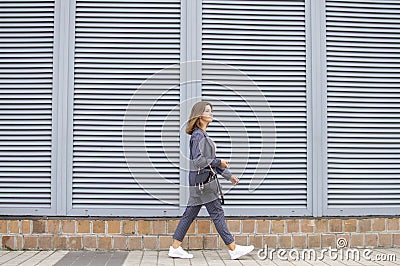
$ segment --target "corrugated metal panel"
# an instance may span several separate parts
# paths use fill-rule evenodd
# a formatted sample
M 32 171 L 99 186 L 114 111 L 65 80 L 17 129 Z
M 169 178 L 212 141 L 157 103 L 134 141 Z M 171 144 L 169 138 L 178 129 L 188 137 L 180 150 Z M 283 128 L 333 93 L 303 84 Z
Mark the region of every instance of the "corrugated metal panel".
M 0 5 L 0 112 L 0 208 L 50 208 L 51 204 L 51 188 L 52 100 L 53 50 L 54 22 L 54 1 L 48 0 L 32 0 L 28 1 L 2 1 Z M 30 212 L 26 209 L 23 213 Z
M 327 1 L 327 48 L 328 96 L 328 214 L 339 214 L 338 209 L 357 209 L 364 214 L 371 214 L 383 211 L 388 214 L 397 214 L 400 206 L 400 62 L 400 3 L 396 1 Z
M 307 208 L 307 157 L 306 64 L 305 1 L 223 1 L 203 0 L 203 60 L 211 60 L 215 63 L 205 61 L 203 65 L 203 96 L 215 104 L 214 116 L 218 122 L 210 125 L 210 134 L 217 143 L 217 150 L 219 157 L 231 160 L 232 171 L 242 178 L 241 185 L 231 190 L 226 196 L 228 205 L 248 208 L 263 207 L 267 215 L 271 215 L 271 208 L 293 210 Z M 274 144 L 269 141 L 277 142 L 271 169 L 268 173 L 268 164 Z M 250 182 L 258 189 L 248 191 Z M 275 124 L 271 123 L 271 109 Z
M 72 207 L 76 209 L 129 208 L 164 208 L 163 204 L 177 204 L 179 199 L 179 109 L 179 67 L 168 68 L 173 64 L 179 63 L 180 47 L 180 0 L 162 1 L 104 1 L 78 0 L 76 9 L 75 85 L 74 92 L 74 117 Z M 127 152 L 129 169 L 125 160 L 124 145 Z M 166 68 L 156 76 L 150 76 Z M 125 137 L 123 146 L 123 129 Z

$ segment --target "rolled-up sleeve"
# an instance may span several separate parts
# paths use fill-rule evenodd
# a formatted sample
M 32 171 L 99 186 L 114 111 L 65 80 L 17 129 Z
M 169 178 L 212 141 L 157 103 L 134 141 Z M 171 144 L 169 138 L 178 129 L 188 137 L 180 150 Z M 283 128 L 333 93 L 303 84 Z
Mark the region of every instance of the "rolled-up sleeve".
M 217 168 L 216 166 L 217 173 L 224 177 L 224 179 L 228 180 L 229 181 L 232 175 L 231 171 L 230 170 L 226 168 L 222 168 L 218 166 Z
M 208 166 L 209 164 L 213 167 L 219 167 L 221 161 L 220 159 L 204 156 L 208 153 L 205 152 L 207 148 L 206 146 L 207 144 L 206 137 L 202 134 L 200 134 L 194 133 L 191 138 L 190 143 L 190 150 L 193 164 L 195 168 L 194 170 L 199 168 L 202 169 Z

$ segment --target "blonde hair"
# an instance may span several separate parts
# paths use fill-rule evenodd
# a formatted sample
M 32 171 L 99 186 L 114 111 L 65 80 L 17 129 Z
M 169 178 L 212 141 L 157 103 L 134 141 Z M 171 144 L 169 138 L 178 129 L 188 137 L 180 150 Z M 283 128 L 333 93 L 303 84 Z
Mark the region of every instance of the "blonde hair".
M 201 126 L 201 121 L 200 119 L 205 109 L 208 104 L 211 108 L 212 109 L 213 108 L 211 104 L 208 102 L 204 101 L 200 101 L 193 105 L 190 116 L 187 123 L 186 132 L 187 134 L 191 135 L 196 128 L 200 128 Z

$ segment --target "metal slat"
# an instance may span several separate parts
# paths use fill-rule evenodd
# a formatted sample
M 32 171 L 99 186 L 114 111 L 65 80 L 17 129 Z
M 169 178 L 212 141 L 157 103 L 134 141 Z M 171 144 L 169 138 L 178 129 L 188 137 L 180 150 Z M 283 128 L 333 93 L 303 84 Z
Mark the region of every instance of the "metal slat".
M 398 135 L 400 104 L 398 100 L 400 84 L 398 77 L 400 73 L 399 57 L 396 53 L 399 49 L 399 36 L 400 23 L 398 12 L 400 6 L 388 1 L 327 1 L 327 54 L 328 76 L 328 208 L 359 208 L 374 207 L 387 208 L 389 214 L 392 209 L 400 206 L 396 195 L 400 193 L 400 188 L 394 184 L 399 182 L 400 170 L 398 163 L 400 159 Z
M 15 1 L 2 3 L 0 7 L 0 22 L 3 28 L 0 38 L 0 62 L 4 62 L 0 67 L 1 98 L 0 119 L 0 155 L 5 157 L 1 159 L 0 176 L 0 206 L 6 208 L 49 208 L 52 202 L 51 193 L 51 151 L 52 139 L 51 124 L 52 94 L 54 15 L 54 1 L 26 1 L 19 3 Z
M 300 205 L 306 208 L 307 183 L 306 170 L 307 144 L 304 135 L 306 131 L 305 48 L 305 7 L 303 1 L 282 1 L 278 2 L 268 1 L 219 1 L 203 0 L 203 60 L 212 60 L 203 62 L 203 97 L 214 104 L 214 121 L 208 129 L 209 134 L 216 143 L 218 157 L 230 160 L 233 173 L 242 177 L 241 185 L 228 192 L 226 196 L 230 205 L 237 206 L 258 205 L 291 207 Z M 270 170 L 268 166 L 259 165 L 259 160 L 268 160 L 271 150 L 270 139 L 273 139 L 275 158 Z M 249 196 L 248 188 L 251 180 L 259 185 L 256 191 Z M 295 177 L 296 190 L 291 190 L 292 184 L 286 180 Z M 268 109 L 271 109 L 274 121 L 273 126 L 270 120 L 271 116 Z M 287 134 L 292 131 L 289 138 Z
M 160 73 L 157 79 L 143 87 L 139 86 L 154 74 L 179 62 L 180 56 L 180 1 L 114 1 L 88 1 L 78 0 L 76 11 L 74 119 L 74 142 L 72 207 L 93 209 L 130 207 L 132 208 L 160 206 L 162 200 L 175 204 L 179 201 L 179 113 L 178 107 L 180 98 L 179 85 L 179 68 L 175 67 Z M 109 189 L 94 184 L 108 185 Z M 116 181 L 119 185 L 113 186 Z M 87 184 L 92 184 L 89 189 Z

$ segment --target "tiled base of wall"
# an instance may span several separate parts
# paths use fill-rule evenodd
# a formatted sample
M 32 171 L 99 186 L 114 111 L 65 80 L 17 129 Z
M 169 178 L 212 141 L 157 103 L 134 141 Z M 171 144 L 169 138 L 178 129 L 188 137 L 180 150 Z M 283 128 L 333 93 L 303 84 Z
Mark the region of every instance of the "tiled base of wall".
M 172 242 L 172 236 L 179 221 L 178 219 L 112 219 L 63 219 L 62 220 L 44 219 L 20 220 L 7 219 L 0 220 L 0 233 L 2 249 L 19 250 L 50 250 L 54 249 L 81 250 L 167 250 Z M 347 239 L 348 247 L 368 248 L 385 247 L 400 247 L 400 218 L 387 217 L 389 218 L 364 218 L 298 219 L 289 218 L 285 219 L 227 219 L 228 226 L 238 244 L 253 244 L 257 248 L 262 248 L 266 244 L 272 248 L 313 248 L 336 247 L 336 241 L 341 238 Z M 225 247 L 212 222 L 205 219 L 199 219 L 193 222 L 183 243 L 183 248 L 194 249 L 221 249 Z

